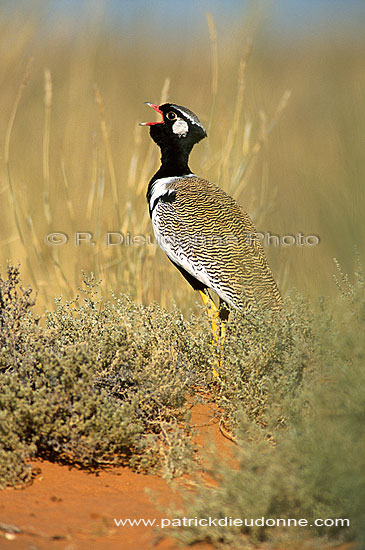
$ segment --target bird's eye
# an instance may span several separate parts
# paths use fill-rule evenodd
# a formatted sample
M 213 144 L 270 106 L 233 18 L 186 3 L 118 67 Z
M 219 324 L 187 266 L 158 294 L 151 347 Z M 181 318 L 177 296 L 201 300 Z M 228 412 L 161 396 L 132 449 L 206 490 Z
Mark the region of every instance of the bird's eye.
M 172 111 L 170 112 L 168 112 L 167 115 L 166 115 L 169 120 L 175 120 L 177 117 L 176 113 Z

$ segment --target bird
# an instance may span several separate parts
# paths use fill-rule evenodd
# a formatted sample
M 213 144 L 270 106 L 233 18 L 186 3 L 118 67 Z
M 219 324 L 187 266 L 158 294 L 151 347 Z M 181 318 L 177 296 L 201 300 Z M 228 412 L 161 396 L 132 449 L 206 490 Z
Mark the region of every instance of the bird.
M 259 236 L 251 219 L 238 202 L 218 186 L 192 172 L 189 167 L 189 156 L 195 144 L 207 137 L 207 132 L 198 118 L 190 109 L 173 103 L 156 104 L 145 102 L 162 117 L 159 121 L 139 123 L 150 128 L 150 135 L 161 151 L 161 165 L 148 184 L 147 200 L 154 233 L 158 244 L 194 290 L 199 292 L 211 318 L 215 344 L 220 340 L 224 341 L 225 325 L 231 309 L 238 310 L 245 315 L 261 308 L 276 311 L 282 308 L 282 298 L 267 261 Z M 209 289 L 219 296 L 219 309 L 215 304 L 210 295 Z M 218 373 L 214 368 L 214 374 L 218 377 Z

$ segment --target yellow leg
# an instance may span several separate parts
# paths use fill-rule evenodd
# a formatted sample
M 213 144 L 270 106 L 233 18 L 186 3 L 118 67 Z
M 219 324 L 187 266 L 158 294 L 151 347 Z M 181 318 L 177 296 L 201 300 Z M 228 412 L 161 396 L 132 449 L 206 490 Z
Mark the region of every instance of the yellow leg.
M 225 324 L 222 320 L 220 323 L 219 315 L 219 311 L 217 307 L 211 298 L 201 290 L 199 293 L 205 306 L 206 306 L 208 315 L 210 319 L 213 334 L 213 338 L 212 342 L 216 350 L 216 362 L 218 369 L 220 365 L 220 360 L 221 350 L 223 346 L 224 342 L 226 329 Z M 213 367 L 213 375 L 215 378 L 219 377 L 219 373 L 217 369 Z

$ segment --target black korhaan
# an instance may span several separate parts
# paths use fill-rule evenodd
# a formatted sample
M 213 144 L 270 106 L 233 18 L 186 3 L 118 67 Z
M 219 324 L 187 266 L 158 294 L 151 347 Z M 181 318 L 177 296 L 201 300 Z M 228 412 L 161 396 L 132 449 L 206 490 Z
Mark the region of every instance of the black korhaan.
M 194 145 L 207 136 L 205 129 L 195 114 L 185 107 L 169 103 L 158 106 L 146 103 L 162 116 L 162 121 L 141 123 L 150 127 L 150 134 L 161 150 L 161 166 L 149 183 L 147 197 L 154 232 L 159 245 L 195 290 L 199 290 L 205 303 L 209 302 L 208 289 L 212 289 L 219 296 L 221 303 L 220 315 L 223 320 L 229 314 L 225 305 L 244 311 L 253 311 L 258 307 L 274 310 L 280 309 L 282 300 L 266 259 L 263 248 L 256 234 L 256 230 L 249 216 L 236 201 L 217 186 L 195 175 L 190 169 L 188 163 L 190 153 Z

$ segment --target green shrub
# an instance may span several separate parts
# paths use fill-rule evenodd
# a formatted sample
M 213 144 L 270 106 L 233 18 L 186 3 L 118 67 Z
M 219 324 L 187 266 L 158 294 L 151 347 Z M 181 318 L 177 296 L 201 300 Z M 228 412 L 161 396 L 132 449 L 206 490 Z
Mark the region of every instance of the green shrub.
M 365 473 L 363 468 L 365 452 L 365 384 L 364 357 L 365 288 L 363 274 L 359 271 L 356 285 L 351 285 L 346 277 L 340 274 L 342 289 L 338 302 L 330 305 L 321 300 L 315 309 L 296 299 L 288 300 L 284 311 L 274 323 L 264 318 L 255 320 L 256 328 L 251 328 L 253 320 L 235 320 L 231 323 L 227 340 L 224 363 L 225 375 L 218 402 L 225 407 L 227 421 L 231 423 L 237 444 L 234 454 L 235 461 L 222 462 L 221 457 L 211 464 L 209 475 L 216 482 L 207 484 L 201 478 L 197 479 L 198 490 L 193 494 L 185 491 L 185 511 L 171 510 L 166 516 L 196 518 L 306 518 L 312 525 L 315 518 L 350 519 L 351 527 L 307 527 L 275 528 L 262 526 L 206 527 L 193 526 L 170 530 L 170 534 L 185 544 L 205 541 L 238 549 L 261 540 L 285 546 L 296 541 L 304 548 L 306 539 L 310 543 L 316 533 L 339 540 L 356 538 L 361 546 L 365 541 Z
M 147 307 L 137 306 L 124 295 L 104 305 L 98 294 L 98 284 L 93 277 L 84 277 L 83 297 L 64 304 L 58 299 L 55 313 L 47 312 L 44 329 L 31 312 L 31 291 L 20 286 L 18 267 L 8 266 L 8 278 L 0 280 L 1 313 L 0 394 L 0 477 L 2 485 L 9 483 L 17 484 L 29 480 L 31 469 L 26 459 L 37 457 L 78 464 L 88 468 L 96 468 L 102 465 L 123 463 L 146 470 L 161 468 L 166 477 L 183 473 L 192 462 L 191 435 L 187 420 L 186 399 L 193 385 L 199 382 L 198 368 L 203 362 L 191 336 L 194 327 L 185 321 L 176 309 L 170 314 L 155 305 Z
M 217 459 L 208 466 L 208 472 L 215 484 L 206 485 L 199 477 L 199 490 L 185 494 L 185 517 L 280 518 L 305 518 L 311 523 L 316 518 L 349 518 L 351 528 L 271 528 L 260 526 L 225 528 L 193 526 L 171 531 L 172 535 L 187 545 L 203 540 L 237 549 L 264 540 L 285 546 L 294 541 L 312 548 L 314 534 L 343 539 L 364 540 L 365 477 L 363 472 L 365 403 L 365 385 L 363 339 L 365 315 L 364 278 L 361 270 L 354 285 L 341 272 L 337 281 L 341 294 L 337 302 L 327 303 L 323 298 L 314 307 L 295 294 L 286 300 L 285 309 L 274 317 L 264 313 L 244 317 L 232 314 L 227 330 L 218 379 L 212 378 L 212 367 L 216 366 L 211 331 L 204 311 L 186 320 L 177 309 L 168 312 L 157 305 L 139 306 L 123 294 L 104 304 L 100 296 L 98 281 L 85 275 L 81 295 L 66 304 L 59 298 L 55 312 L 47 312 L 43 321 L 33 316 L 31 291 L 20 286 L 18 267 L 9 266 L 7 279 L 0 278 L 0 318 L 1 326 L 0 373 L 0 477 L 2 485 L 27 483 L 32 477 L 31 458 L 40 457 L 93 469 L 114 464 L 125 464 L 143 471 L 160 471 L 169 479 L 194 468 L 194 449 L 188 411 L 192 403 L 204 400 L 215 401 L 237 444 L 234 464 Z M 179 511 L 171 510 L 165 516 L 178 517 Z

